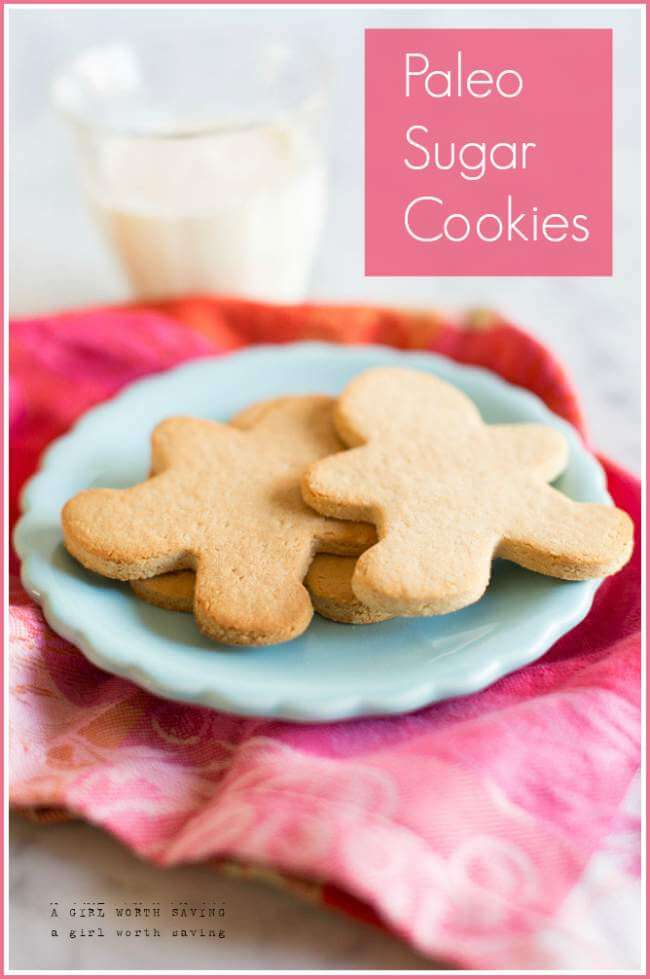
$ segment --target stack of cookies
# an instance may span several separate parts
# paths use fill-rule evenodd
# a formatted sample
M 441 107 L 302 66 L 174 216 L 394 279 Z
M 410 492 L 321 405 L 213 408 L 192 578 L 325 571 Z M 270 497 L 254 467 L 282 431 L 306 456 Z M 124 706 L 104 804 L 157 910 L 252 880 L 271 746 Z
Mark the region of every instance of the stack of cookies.
M 304 633 L 315 611 L 338 622 L 373 623 L 397 616 L 444 615 L 479 600 L 489 583 L 492 558 L 499 556 L 542 574 L 571 580 L 606 576 L 619 570 L 631 555 L 633 528 L 628 515 L 612 506 L 574 502 L 549 485 L 566 467 L 568 449 L 564 437 L 554 428 L 533 424 L 485 425 L 472 401 L 454 387 L 429 374 L 400 368 L 377 368 L 356 376 L 338 399 L 317 395 L 281 397 L 251 405 L 227 424 L 179 416 L 161 422 L 153 432 L 150 477 L 130 489 L 91 489 L 77 494 L 63 508 L 62 523 L 66 549 L 89 570 L 111 578 L 129 581 L 138 597 L 167 609 L 192 612 L 203 634 L 226 644 L 257 646 L 287 641 Z

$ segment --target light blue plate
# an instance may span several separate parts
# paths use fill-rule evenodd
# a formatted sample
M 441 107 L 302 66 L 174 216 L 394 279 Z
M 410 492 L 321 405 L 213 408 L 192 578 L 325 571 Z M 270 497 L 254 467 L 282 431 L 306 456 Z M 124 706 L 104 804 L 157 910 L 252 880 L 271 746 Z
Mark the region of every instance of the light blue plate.
M 225 420 L 252 401 L 287 393 L 338 393 L 355 374 L 374 365 L 398 364 L 434 373 L 464 390 L 476 403 L 487 423 L 529 421 L 550 424 L 565 433 L 571 449 L 569 466 L 556 485 L 575 500 L 609 502 L 603 471 L 582 445 L 575 431 L 526 391 L 510 386 L 488 371 L 462 366 L 432 354 L 400 352 L 375 346 L 349 347 L 307 343 L 287 346 L 263 346 L 222 358 L 200 360 L 134 384 L 112 400 L 87 413 L 69 434 L 52 445 L 23 495 L 24 514 L 15 532 L 15 544 L 22 561 L 22 580 L 55 631 L 78 646 L 92 662 L 164 697 L 243 714 L 312 722 L 409 711 L 446 698 L 472 693 L 541 656 L 557 639 L 585 618 L 600 581 L 564 582 L 530 573 L 503 561 L 495 561 L 492 583 L 480 603 L 443 617 L 395 620 L 369 626 L 338 625 L 316 616 L 307 633 L 293 642 L 260 649 L 237 649 L 213 644 L 200 635 L 191 616 L 153 608 L 136 599 L 128 586 L 87 573 L 64 549 L 58 520 L 62 504 L 82 487 L 94 486 L 126 487 L 147 477 L 151 428 L 164 417 L 180 413 Z

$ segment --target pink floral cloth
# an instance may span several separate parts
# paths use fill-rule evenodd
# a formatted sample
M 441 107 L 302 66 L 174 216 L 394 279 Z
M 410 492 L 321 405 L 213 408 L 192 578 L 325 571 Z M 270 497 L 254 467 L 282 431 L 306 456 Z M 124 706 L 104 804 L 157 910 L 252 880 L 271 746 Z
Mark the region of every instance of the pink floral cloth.
M 625 908 L 625 928 L 638 911 L 638 824 L 634 777 L 640 762 L 640 547 L 630 564 L 600 588 L 591 615 L 537 662 L 475 695 L 435 705 L 406 716 L 310 726 L 241 718 L 161 700 L 92 666 L 77 649 L 53 633 L 19 583 L 14 556 L 10 604 L 10 794 L 13 807 L 60 807 L 107 829 L 144 858 L 163 865 L 226 858 L 315 881 L 327 903 L 345 905 L 349 894 L 422 953 L 472 969 L 635 968 L 633 935 L 628 949 L 614 923 Z M 42 448 L 87 409 L 137 377 L 188 359 L 227 351 L 253 341 L 284 341 L 304 336 L 353 341 L 370 340 L 439 350 L 462 361 L 480 363 L 535 391 L 580 428 L 577 404 L 565 375 L 549 353 L 519 330 L 494 318 L 454 326 L 433 315 L 319 307 L 286 310 L 247 303 L 197 299 L 155 310 L 133 309 L 95 310 L 11 324 L 11 505 L 15 518 L 18 489 L 35 468 Z M 640 489 L 634 478 L 607 462 L 610 493 L 640 526 Z

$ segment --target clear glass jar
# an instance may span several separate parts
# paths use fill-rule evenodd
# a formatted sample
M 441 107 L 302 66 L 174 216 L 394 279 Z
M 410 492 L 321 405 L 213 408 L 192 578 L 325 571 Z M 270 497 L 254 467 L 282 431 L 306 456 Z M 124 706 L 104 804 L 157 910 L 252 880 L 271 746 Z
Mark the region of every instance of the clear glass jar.
M 304 297 L 324 217 L 326 189 L 323 131 L 327 81 L 323 60 L 308 45 L 293 46 L 281 39 L 243 29 L 219 31 L 211 40 L 189 46 L 170 39 L 137 48 L 127 43 L 93 48 L 80 55 L 53 81 L 53 100 L 73 128 L 80 161 L 84 191 L 138 298 L 159 298 L 190 293 L 228 293 L 279 301 L 295 301 Z

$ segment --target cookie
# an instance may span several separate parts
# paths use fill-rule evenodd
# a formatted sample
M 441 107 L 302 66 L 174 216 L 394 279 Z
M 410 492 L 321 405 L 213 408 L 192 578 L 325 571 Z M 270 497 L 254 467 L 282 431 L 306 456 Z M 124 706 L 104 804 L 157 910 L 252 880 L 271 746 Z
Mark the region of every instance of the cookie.
M 148 579 L 134 580 L 129 582 L 132 589 L 137 596 L 147 603 L 166 610 L 187 613 L 192 613 L 194 604 L 194 595 L 195 573 L 190 570 L 180 570 L 154 576 Z
M 305 584 L 310 593 L 315 610 L 323 617 L 340 623 L 357 624 L 368 624 L 380 622 L 392 618 L 392 614 L 376 608 L 370 608 L 357 598 L 350 585 L 358 558 L 337 556 L 326 554 L 318 554 L 312 563 L 305 579 Z
M 357 598 L 352 591 L 350 584 L 356 561 L 353 557 L 319 554 L 314 559 L 304 580 L 315 611 L 327 619 L 345 623 L 369 623 L 381 621 L 391 617 L 385 613 L 367 608 Z M 178 571 L 130 583 L 137 596 L 150 604 L 173 611 L 192 612 L 194 595 L 194 573 L 190 571 Z
M 548 485 L 566 466 L 569 451 L 564 437 L 554 428 L 533 424 L 486 425 L 472 401 L 457 389 L 432 375 L 402 368 L 379 368 L 364 372 L 349 384 L 338 403 L 335 418 L 340 436 L 351 449 L 311 465 L 303 478 L 303 497 L 318 512 L 340 518 L 374 522 L 380 540 L 358 559 L 352 579 L 353 593 L 367 606 L 400 615 L 443 614 L 479 600 L 489 583 L 492 557 L 500 556 L 539 573 L 565 579 L 597 578 L 617 572 L 628 560 L 632 551 L 633 525 L 626 513 L 612 506 L 575 502 Z
M 63 509 L 62 522 L 65 546 L 85 567 L 109 577 L 125 580 L 141 579 L 175 570 L 195 570 L 194 614 L 199 628 L 210 637 L 234 645 L 266 645 L 291 639 L 306 630 L 314 610 L 303 580 L 316 550 L 358 555 L 376 539 L 373 527 L 326 519 L 303 504 L 299 480 L 308 464 L 341 448 L 333 423 L 333 399 L 319 396 L 278 398 L 271 406 L 254 406 L 240 415 L 236 426 L 179 416 L 160 423 L 153 432 L 151 478 L 129 489 L 90 489 L 77 494 Z

